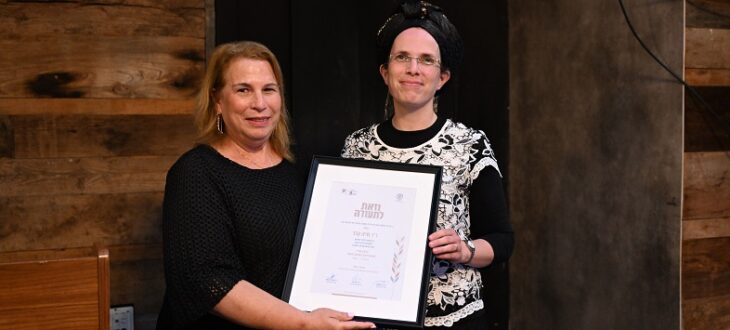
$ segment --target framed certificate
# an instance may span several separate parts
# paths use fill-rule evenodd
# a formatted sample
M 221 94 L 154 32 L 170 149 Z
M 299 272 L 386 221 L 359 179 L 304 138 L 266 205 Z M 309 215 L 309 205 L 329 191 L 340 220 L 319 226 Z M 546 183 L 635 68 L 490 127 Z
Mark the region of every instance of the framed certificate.
M 432 258 L 427 237 L 434 229 L 441 183 L 441 167 L 365 160 L 315 156 L 310 171 L 298 228 L 282 298 L 299 309 L 309 311 L 324 307 L 355 314 L 355 319 L 371 321 L 380 326 L 422 327 Z

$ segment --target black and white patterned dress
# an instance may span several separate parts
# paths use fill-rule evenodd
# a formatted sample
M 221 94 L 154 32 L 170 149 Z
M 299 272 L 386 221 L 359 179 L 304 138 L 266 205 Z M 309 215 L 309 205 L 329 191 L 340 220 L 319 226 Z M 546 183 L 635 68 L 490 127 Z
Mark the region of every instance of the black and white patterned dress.
M 347 137 L 342 152 L 343 157 L 406 163 L 443 166 L 442 182 L 437 222 L 437 229 L 454 228 L 462 238 L 474 238 L 470 224 L 469 192 L 473 183 L 485 168 L 493 167 L 500 176 L 497 162 L 488 140 L 484 133 L 448 119 L 436 122 L 442 124 L 440 130 L 424 143 L 410 148 L 399 148 L 386 144 L 378 133 L 378 125 L 373 125 L 356 131 Z M 451 326 L 456 322 L 485 308 L 481 297 L 482 278 L 478 270 L 466 265 L 434 259 L 427 301 L 426 326 Z

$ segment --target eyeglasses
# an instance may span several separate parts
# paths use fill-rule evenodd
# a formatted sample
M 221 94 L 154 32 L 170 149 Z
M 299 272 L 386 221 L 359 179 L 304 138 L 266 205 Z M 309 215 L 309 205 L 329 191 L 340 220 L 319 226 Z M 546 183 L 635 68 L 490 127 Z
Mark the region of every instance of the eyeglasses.
M 413 59 L 415 59 L 419 65 L 422 65 L 426 67 L 432 67 L 434 66 L 439 67 L 441 62 L 440 60 L 427 55 L 422 56 L 418 57 L 411 57 L 405 54 L 392 54 L 389 56 L 389 60 L 405 64 L 410 64 Z

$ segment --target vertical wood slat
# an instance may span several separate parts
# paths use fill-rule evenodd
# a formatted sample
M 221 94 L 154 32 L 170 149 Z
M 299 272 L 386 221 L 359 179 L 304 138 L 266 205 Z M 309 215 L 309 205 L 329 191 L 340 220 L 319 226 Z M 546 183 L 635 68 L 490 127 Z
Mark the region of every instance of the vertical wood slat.
M 99 318 L 99 330 L 109 330 L 111 321 L 110 320 L 110 267 L 109 250 L 106 248 L 101 248 L 98 252 L 97 260 L 98 278 L 98 294 L 99 308 L 98 312 Z

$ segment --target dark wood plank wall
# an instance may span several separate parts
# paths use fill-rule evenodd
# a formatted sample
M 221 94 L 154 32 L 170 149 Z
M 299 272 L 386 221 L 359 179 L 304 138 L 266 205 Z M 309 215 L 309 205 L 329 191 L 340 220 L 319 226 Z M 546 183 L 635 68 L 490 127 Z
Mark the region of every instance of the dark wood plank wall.
M 730 329 L 730 249 L 730 133 L 730 43 L 730 3 L 722 0 L 686 0 L 686 39 L 685 78 L 690 85 L 695 87 L 717 115 L 713 116 L 688 92 L 685 99 L 685 138 L 682 269 L 682 298 L 684 329 Z
M 730 36 L 730 3 L 723 0 L 686 0 L 686 50 L 685 69 L 686 79 L 689 84 L 696 86 L 730 86 Z
M 110 247 L 111 275 L 111 305 L 134 304 L 138 329 L 151 328 L 161 303 L 164 284 L 161 257 L 161 205 L 166 171 L 178 156 L 193 145 L 192 109 L 194 105 L 193 97 L 205 65 L 206 19 L 205 0 L 100 0 L 99 1 L 0 1 L 0 178 L 0 252 L 105 245 Z
M 688 84 L 695 87 L 698 92 L 712 108 L 717 115 L 717 118 L 705 110 L 700 102 L 688 92 L 686 98 L 685 151 L 691 152 L 700 151 L 709 151 L 730 150 L 730 134 L 727 130 L 730 122 L 730 3 L 723 0 L 688 0 L 686 7 L 686 27 L 685 78 Z M 724 126 L 719 122 L 724 121 Z

